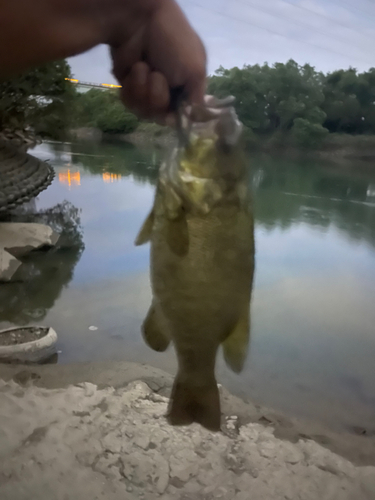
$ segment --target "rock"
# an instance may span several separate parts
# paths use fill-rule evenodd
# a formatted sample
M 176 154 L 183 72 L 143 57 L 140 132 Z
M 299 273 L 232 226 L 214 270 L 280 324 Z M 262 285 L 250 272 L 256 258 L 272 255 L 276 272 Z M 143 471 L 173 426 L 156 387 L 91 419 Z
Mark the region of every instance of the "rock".
M 102 444 L 103 448 L 107 451 L 107 450 L 114 454 L 120 454 L 122 450 L 122 441 L 114 432 L 106 435 L 102 440 Z
M 375 480 L 374 467 L 364 467 L 361 472 L 362 485 L 362 489 L 366 495 L 367 494 L 370 498 L 375 498 Z
M 169 465 L 167 461 L 163 459 L 161 459 L 158 464 L 159 470 L 159 476 L 156 481 L 156 489 L 157 491 L 160 495 L 164 493 L 168 486 L 169 482 Z
M 45 246 L 54 246 L 57 242 L 60 236 L 48 226 L 43 224 L 31 223 L 12 223 L 4 222 L 0 224 L 0 246 L 12 255 L 16 257 L 21 257 L 32 251 Z
M 235 497 L 234 496 L 234 500 L 249 500 L 249 493 L 247 492 L 242 491 L 242 492 L 237 493 Z
M 134 440 L 134 444 L 140 448 L 141 448 L 144 450 L 146 450 L 148 448 L 150 441 L 148 436 L 144 435 L 138 435 Z
M 302 461 L 304 457 L 303 453 L 294 445 L 293 444 L 288 442 L 284 442 L 283 453 L 284 451 L 284 458 L 285 462 L 293 465 L 298 463 Z
M 278 449 L 277 451 L 276 443 L 272 441 L 265 441 L 261 443 L 258 446 L 259 453 L 262 457 L 270 459 L 274 458 L 276 456 Z
M 0 247 L 0 282 L 5 282 L 10 281 L 12 277 L 15 273 L 21 264 L 21 262 L 9 253 L 4 249 Z

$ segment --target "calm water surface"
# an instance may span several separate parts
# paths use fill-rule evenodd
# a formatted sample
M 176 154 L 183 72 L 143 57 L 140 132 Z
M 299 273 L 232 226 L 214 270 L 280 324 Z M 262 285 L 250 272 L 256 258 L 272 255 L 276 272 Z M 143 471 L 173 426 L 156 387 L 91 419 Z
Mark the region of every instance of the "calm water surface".
M 251 353 L 241 376 L 233 375 L 219 358 L 217 379 L 233 392 L 294 415 L 314 418 L 339 427 L 362 426 L 375 433 L 375 166 L 361 173 L 355 167 L 330 169 L 326 166 L 265 159 L 252 159 L 256 228 L 256 276 L 253 296 Z M 59 334 L 59 363 L 113 359 L 143 362 L 175 373 L 176 363 L 173 349 L 161 354 L 152 352 L 142 341 L 140 327 L 151 301 L 148 272 L 149 246 L 135 247 L 133 243 L 137 232 L 152 204 L 159 154 L 124 146 L 42 144 L 33 153 L 52 162 L 57 174 L 52 186 L 38 197 L 37 208 L 42 211 L 66 200 L 79 210 L 84 249 L 77 247 L 41 256 L 35 255 L 26 265 L 33 278 L 22 284 L 8 285 L 0 307 L 0 320 L 4 324 L 44 323 L 53 326 Z

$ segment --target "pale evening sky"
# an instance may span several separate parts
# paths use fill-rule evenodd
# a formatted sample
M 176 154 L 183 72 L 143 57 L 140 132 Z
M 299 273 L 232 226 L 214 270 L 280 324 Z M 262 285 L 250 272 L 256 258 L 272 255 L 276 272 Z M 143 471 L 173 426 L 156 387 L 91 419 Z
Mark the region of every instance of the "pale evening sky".
M 372 0 L 196 0 L 178 0 L 181 6 L 206 45 L 209 59 L 208 68 L 210 74 L 221 65 L 227 68 L 247 64 L 285 62 L 291 58 L 301 64 L 308 63 L 320 70 L 326 71 L 353 66 L 362 71 L 375 65 L 375 5 Z M 80 80 L 98 83 L 116 83 L 111 73 L 111 65 L 107 47 L 100 46 L 84 54 L 69 59 L 74 76 Z

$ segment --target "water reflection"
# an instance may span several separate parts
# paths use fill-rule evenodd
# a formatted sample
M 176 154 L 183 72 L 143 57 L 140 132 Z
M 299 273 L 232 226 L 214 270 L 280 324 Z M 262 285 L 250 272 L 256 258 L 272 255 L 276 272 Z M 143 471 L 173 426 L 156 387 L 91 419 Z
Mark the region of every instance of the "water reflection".
M 104 145 L 88 144 L 74 144 L 70 145 L 72 153 L 80 153 L 72 156 L 72 164 L 81 166 L 84 170 L 88 171 L 92 174 L 98 174 L 102 176 L 103 180 L 107 180 L 108 176 L 115 175 L 120 179 L 131 175 L 135 180 L 141 183 L 148 183 L 155 184 L 157 179 L 158 169 L 160 162 L 162 153 L 157 150 L 151 150 L 142 151 L 130 145 L 123 145 L 120 147 L 108 144 Z
M 74 186 L 80 186 L 81 184 L 81 175 L 79 171 L 73 172 L 68 168 L 67 170 L 63 170 L 58 173 L 58 178 L 59 182 L 63 184 L 67 184 L 69 187 Z
M 103 181 L 106 183 L 111 183 L 120 181 L 122 177 L 121 174 L 115 174 L 107 172 L 104 172 L 102 175 Z
M 72 172 L 69 167 L 65 170 L 60 170 L 58 174 L 58 180 L 61 184 L 65 184 L 70 187 L 75 186 L 81 186 L 81 175 L 80 171 Z M 103 182 L 108 183 L 119 182 L 122 178 L 122 174 L 116 174 L 108 172 L 102 172 L 102 178 Z
M 258 224 L 268 230 L 280 229 L 285 230 L 299 223 L 304 223 L 325 231 L 333 226 L 346 234 L 351 240 L 360 242 L 364 241 L 375 247 L 375 202 L 373 194 L 373 190 L 375 175 L 371 171 L 361 177 L 355 173 L 329 172 L 316 165 L 278 162 L 276 169 L 273 161 L 262 161 L 255 165 L 253 181 L 256 189 L 256 218 Z
M 18 212 L 12 215 L 10 219 L 15 222 L 37 222 L 47 224 L 61 235 L 56 247 L 48 251 L 36 251 L 23 258 L 23 263 L 18 270 L 12 282 L 0 287 L 0 321 L 13 323 L 19 325 L 25 325 L 30 322 L 38 322 L 43 321 L 49 309 L 53 307 L 63 290 L 73 278 L 74 270 L 84 250 L 84 245 L 78 210 L 68 202 L 39 213 L 26 213 Z

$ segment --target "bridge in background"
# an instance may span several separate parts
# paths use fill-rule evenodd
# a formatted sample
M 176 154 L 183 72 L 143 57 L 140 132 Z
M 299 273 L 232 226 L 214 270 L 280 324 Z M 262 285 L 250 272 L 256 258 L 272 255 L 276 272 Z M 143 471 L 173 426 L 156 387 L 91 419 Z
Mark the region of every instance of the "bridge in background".
M 120 85 L 111 84 L 103 83 L 94 83 L 81 81 L 77 79 L 67 78 L 64 79 L 68 81 L 70 81 L 69 82 L 78 86 L 78 87 L 85 88 L 98 88 L 104 90 L 113 89 L 123 87 Z

